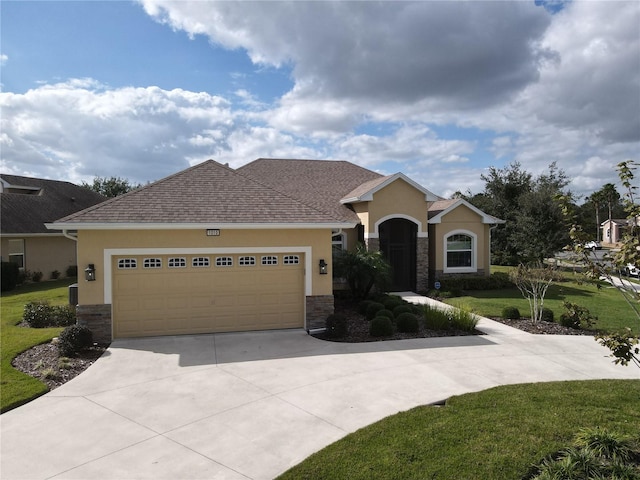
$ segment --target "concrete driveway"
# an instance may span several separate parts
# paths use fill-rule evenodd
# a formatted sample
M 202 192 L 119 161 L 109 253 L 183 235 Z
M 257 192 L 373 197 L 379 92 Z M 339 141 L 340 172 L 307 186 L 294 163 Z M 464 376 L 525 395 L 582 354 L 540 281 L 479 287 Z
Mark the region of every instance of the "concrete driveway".
M 321 448 L 362 427 L 394 413 L 455 395 L 507 384 L 545 381 L 614 378 L 640 378 L 640 368 L 613 366 L 607 350 L 599 346 L 592 337 L 531 335 L 483 318 L 478 326 L 487 335 L 350 344 L 326 342 L 311 337 L 301 330 L 150 338 L 115 341 L 102 358 L 76 379 L 32 402 L 1 416 L 1 479 L 271 479 Z

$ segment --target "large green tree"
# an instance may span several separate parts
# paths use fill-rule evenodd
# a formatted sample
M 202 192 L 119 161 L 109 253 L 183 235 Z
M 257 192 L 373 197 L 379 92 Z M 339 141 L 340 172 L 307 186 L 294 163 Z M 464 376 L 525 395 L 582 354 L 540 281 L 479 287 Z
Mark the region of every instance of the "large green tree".
M 507 222 L 492 232 L 492 263 L 503 265 L 514 265 L 538 262 L 562 249 L 568 242 L 568 231 L 562 212 L 554 198 L 564 191 L 569 182 L 564 171 L 558 168 L 555 163 L 550 164 L 547 173 L 534 178 L 532 174 L 523 169 L 520 163 L 514 162 L 501 169 L 491 167 L 488 174 L 481 177 L 485 184 L 484 192 L 466 198 L 473 204 L 484 211 Z
M 115 177 L 95 177 L 91 184 L 82 181 L 82 186 L 110 198 L 118 196 L 140 187 L 140 184 L 131 184 L 127 179 L 123 179 L 119 177 Z

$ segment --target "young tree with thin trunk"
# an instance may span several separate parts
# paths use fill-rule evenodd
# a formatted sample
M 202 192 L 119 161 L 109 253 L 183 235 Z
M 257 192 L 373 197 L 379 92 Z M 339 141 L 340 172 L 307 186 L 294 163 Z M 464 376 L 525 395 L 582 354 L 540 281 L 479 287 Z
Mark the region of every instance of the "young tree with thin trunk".
M 544 298 L 549 287 L 558 277 L 557 271 L 553 267 L 545 265 L 541 263 L 526 266 L 521 263 L 515 270 L 511 271 L 510 276 L 511 281 L 515 284 L 522 294 L 528 301 L 530 307 L 531 319 L 534 324 L 541 321 L 544 304 Z

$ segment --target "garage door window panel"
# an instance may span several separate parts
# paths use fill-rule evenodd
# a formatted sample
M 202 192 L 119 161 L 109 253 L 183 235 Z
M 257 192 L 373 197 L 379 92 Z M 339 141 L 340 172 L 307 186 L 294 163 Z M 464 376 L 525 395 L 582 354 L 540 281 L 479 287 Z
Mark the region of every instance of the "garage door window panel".
M 158 258 L 145 258 L 143 261 L 143 268 L 146 269 L 157 269 L 162 268 L 162 259 Z
M 300 257 L 297 255 L 287 255 L 283 257 L 283 264 L 286 265 L 298 265 L 300 262 Z
M 171 268 L 186 268 L 186 258 L 184 257 L 173 257 L 168 259 L 168 267 Z
M 216 257 L 216 267 L 228 267 L 233 266 L 233 258 L 231 257 Z
M 262 256 L 261 260 L 261 264 L 267 266 L 273 266 L 278 265 L 278 257 L 276 256 Z
M 136 269 L 137 267 L 137 259 L 135 258 L 123 258 L 118 260 L 118 269 Z
M 238 264 L 241 266 L 255 266 L 256 264 L 256 257 L 254 256 L 241 256 L 240 258 L 239 256 Z
M 192 267 L 197 267 L 195 268 L 204 267 L 209 267 L 210 265 L 210 258 L 208 257 L 194 257 L 192 260 Z

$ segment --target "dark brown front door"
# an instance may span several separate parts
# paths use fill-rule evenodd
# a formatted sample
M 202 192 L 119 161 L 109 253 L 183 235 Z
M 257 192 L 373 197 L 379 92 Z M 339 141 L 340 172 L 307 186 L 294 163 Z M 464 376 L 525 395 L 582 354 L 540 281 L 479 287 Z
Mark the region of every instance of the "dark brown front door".
M 379 234 L 380 248 L 383 254 L 392 267 L 392 278 L 390 291 L 415 291 L 416 287 L 416 248 L 417 226 L 416 224 L 408 220 L 398 218 L 388 220 L 379 225 Z

